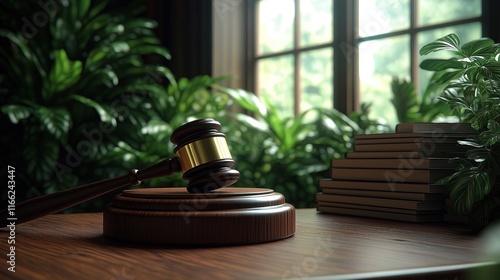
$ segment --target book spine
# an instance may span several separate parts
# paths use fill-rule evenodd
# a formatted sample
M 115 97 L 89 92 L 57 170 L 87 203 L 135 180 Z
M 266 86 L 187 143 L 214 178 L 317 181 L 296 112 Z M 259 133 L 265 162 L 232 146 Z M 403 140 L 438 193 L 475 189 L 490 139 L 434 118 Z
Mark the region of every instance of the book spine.
M 401 192 L 424 193 L 444 193 L 444 187 L 441 185 L 436 185 L 421 183 L 399 183 L 377 182 L 362 181 L 344 180 L 321 179 L 319 182 L 319 188 L 331 188 L 342 189 L 361 190 L 382 191 Z
M 374 181 L 392 183 L 433 183 L 453 173 L 453 169 L 432 169 L 427 170 L 409 169 L 362 169 L 340 168 L 331 168 L 331 178 L 337 180 L 347 180 L 370 181 Z

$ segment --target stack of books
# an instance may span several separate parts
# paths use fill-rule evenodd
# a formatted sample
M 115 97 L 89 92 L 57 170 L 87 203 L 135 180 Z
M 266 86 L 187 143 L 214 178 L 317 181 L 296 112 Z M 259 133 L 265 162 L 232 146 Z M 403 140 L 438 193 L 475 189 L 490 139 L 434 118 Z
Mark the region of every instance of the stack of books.
M 435 123 L 403 123 L 396 126 L 396 133 L 363 135 L 355 136 L 354 151 L 346 153 L 345 158 L 331 160 L 331 178 L 320 180 L 319 184 L 321 191 L 316 197 L 318 211 L 322 212 L 417 222 L 429 222 L 442 221 L 446 206 L 443 186 L 436 184 L 438 180 L 453 173 L 455 168 L 450 162 L 450 158 L 464 157 L 465 149 L 456 142 L 477 132 L 467 124 Z

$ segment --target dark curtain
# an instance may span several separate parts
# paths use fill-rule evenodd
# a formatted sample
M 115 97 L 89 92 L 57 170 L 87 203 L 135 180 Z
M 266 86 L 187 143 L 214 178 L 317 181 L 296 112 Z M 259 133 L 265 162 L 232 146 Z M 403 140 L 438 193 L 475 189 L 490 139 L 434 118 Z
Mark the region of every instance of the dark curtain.
M 483 25 L 483 36 L 491 38 L 496 42 L 500 42 L 500 30 L 499 25 L 500 17 L 497 15 L 500 10 L 500 1 L 494 0 L 483 0 L 483 16 L 485 17 L 486 21 L 485 25 Z
M 172 58 L 166 65 L 173 73 L 177 78 L 184 77 L 191 78 L 198 75 L 212 75 L 212 43 L 211 39 L 212 19 L 212 0 L 170 0 L 166 1 L 158 0 L 148 0 L 148 15 L 159 23 L 157 30 L 157 34 L 171 54 Z

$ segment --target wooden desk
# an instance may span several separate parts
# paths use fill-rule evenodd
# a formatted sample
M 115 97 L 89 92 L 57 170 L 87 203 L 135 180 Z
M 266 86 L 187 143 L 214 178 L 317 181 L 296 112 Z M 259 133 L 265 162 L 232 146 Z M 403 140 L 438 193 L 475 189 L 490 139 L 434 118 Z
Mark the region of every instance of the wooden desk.
M 415 279 L 422 277 L 429 280 L 429 272 L 437 279 L 463 279 L 464 271 L 479 265 L 491 268 L 491 262 L 482 262 L 481 239 L 464 227 L 444 224 L 418 224 L 316 213 L 315 209 L 297 209 L 297 230 L 295 236 L 284 240 L 256 245 L 210 248 L 170 248 L 124 244 L 102 237 L 102 213 L 84 214 L 52 215 L 16 227 L 15 233 L 16 273 L 7 271 L 6 255 L 9 232 L 6 228 L 0 229 L 2 268 L 0 272 L 0 279 L 150 279 L 286 279 L 331 276 L 327 279 L 390 278 L 394 274 L 397 278 Z

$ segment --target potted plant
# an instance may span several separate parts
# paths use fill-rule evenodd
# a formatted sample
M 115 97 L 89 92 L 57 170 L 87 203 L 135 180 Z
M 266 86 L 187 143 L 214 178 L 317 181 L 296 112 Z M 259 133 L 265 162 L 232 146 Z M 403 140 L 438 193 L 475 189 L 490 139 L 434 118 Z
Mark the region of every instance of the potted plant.
M 441 99 L 449 105 L 462 122 L 468 122 L 478 131 L 477 135 L 472 136 L 468 139 L 458 143 L 468 147 L 466 158 L 453 160 L 457 163 L 457 169 L 455 173 L 440 181 L 448 187 L 453 212 L 458 215 L 468 215 L 470 226 L 476 229 L 482 228 L 495 219 L 500 218 L 500 45 L 495 43 L 492 39 L 484 38 L 462 44 L 459 37 L 455 34 L 450 34 L 421 47 L 420 55 L 426 55 L 432 52 L 448 51 L 453 56 L 447 59 L 425 59 L 419 67 L 426 70 L 435 71 L 435 81 L 445 85 Z

